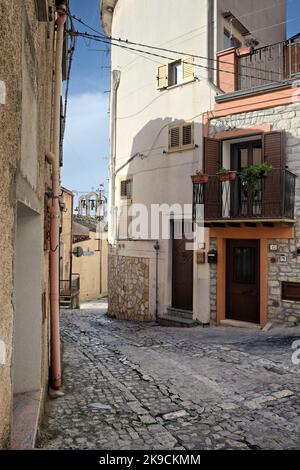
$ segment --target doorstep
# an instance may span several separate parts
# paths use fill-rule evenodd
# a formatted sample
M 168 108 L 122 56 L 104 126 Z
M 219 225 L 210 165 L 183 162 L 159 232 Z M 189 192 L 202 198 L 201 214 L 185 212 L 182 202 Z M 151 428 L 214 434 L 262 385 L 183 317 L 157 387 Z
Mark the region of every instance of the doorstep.
M 26 450 L 33 449 L 35 445 L 37 434 L 40 413 L 40 409 L 42 398 L 42 390 L 34 391 L 25 393 L 15 394 L 13 398 L 13 419 L 12 426 L 11 449 L 18 450 Z
M 223 326 L 234 327 L 241 328 L 245 328 L 255 330 L 260 330 L 262 329 L 260 325 L 258 324 L 247 322 L 240 321 L 228 319 L 226 319 L 220 321 L 220 325 Z

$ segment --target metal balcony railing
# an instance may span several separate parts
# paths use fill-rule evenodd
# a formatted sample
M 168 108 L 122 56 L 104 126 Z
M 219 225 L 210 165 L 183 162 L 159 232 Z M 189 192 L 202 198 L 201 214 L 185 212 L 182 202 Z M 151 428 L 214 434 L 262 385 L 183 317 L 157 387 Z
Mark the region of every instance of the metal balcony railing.
M 260 86 L 295 78 L 299 75 L 300 79 L 300 43 L 294 43 L 288 41 L 256 49 L 248 55 L 237 58 L 238 78 L 238 90 L 245 90 Z
M 80 291 L 80 275 L 76 273 L 74 273 L 73 275 L 72 273 L 72 278 L 67 280 L 60 280 L 60 296 L 63 297 L 71 297 L 79 293 Z
M 277 169 L 273 169 L 263 178 L 258 180 L 255 189 L 249 189 L 246 184 L 242 181 L 240 174 L 237 174 L 236 179 L 231 181 L 220 182 L 218 176 L 210 176 L 207 184 L 193 184 L 193 217 L 195 221 L 203 218 L 203 205 L 204 207 L 204 217 L 205 221 L 247 220 L 247 219 L 256 220 L 264 219 L 275 220 L 294 220 L 295 196 L 295 188 L 296 176 L 288 170 Z

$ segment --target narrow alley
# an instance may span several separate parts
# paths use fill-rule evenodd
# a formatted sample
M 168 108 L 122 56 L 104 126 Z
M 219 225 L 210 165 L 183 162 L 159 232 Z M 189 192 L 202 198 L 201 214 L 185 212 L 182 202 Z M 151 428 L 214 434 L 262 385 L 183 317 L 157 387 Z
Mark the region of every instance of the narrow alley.
M 300 439 L 299 413 L 300 403 L 297 387 L 299 380 L 299 368 L 292 363 L 292 345 L 299 335 L 299 328 L 274 330 L 268 333 L 231 328 L 195 328 L 189 329 L 165 328 L 153 324 L 130 323 L 106 317 L 106 301 L 86 302 L 80 310 L 66 310 L 61 313 L 64 356 L 63 376 L 65 396 L 48 401 L 45 418 L 38 445 L 42 449 L 176 449 L 299 449 Z

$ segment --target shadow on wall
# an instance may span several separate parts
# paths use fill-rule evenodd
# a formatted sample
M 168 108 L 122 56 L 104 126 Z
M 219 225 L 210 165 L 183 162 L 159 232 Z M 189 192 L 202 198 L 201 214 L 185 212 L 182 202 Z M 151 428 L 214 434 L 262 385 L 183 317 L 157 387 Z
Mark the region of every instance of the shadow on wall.
M 186 122 L 182 119 L 174 119 L 169 117 L 149 121 L 135 136 L 132 141 L 131 156 L 116 167 L 116 206 L 120 206 L 117 228 L 118 247 L 129 247 L 127 228 L 131 221 L 127 211 L 132 202 L 148 206 L 152 204 L 192 204 L 192 183 L 190 177 L 199 166 L 202 134 L 201 124 Z M 147 234 L 142 234 L 140 239 L 146 242 L 140 246 L 138 253 L 134 245 L 130 244 L 132 251 L 130 256 L 118 249 L 111 251 L 109 263 L 109 315 L 128 320 L 146 321 L 153 320 L 153 308 L 149 297 L 150 285 L 153 281 L 153 273 L 150 269 L 153 256 L 148 253 L 153 250 L 153 242 L 149 241 L 151 234 L 149 229 Z M 172 140 L 175 152 L 169 153 L 169 146 L 171 135 L 170 129 L 174 129 L 172 133 Z M 191 124 L 190 128 L 185 130 L 185 146 L 183 146 L 183 124 Z M 122 126 L 118 132 L 123 131 Z M 150 221 L 148 216 L 148 228 Z

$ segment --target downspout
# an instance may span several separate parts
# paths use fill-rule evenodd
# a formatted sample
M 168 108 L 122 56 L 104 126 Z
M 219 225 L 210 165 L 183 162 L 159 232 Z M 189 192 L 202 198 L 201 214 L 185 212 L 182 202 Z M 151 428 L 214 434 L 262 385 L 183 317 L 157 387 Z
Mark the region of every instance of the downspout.
M 159 253 L 160 247 L 158 239 L 155 243 L 154 248 L 156 252 L 156 277 L 155 281 L 156 297 L 155 315 L 155 319 L 157 322 L 158 318 L 159 301 L 158 294 L 159 287 L 158 278 L 158 267 L 159 257 Z
M 51 218 L 50 241 L 50 304 L 51 352 L 51 387 L 58 390 L 61 386 L 61 362 L 59 312 L 59 247 L 60 209 L 59 205 L 60 187 L 60 165 L 59 161 L 60 139 L 61 90 L 62 82 L 62 64 L 64 31 L 64 26 L 67 19 L 66 10 L 66 5 L 62 3 L 57 9 L 57 16 L 56 23 L 57 27 L 56 38 L 56 47 L 55 66 L 53 120 L 53 133 L 52 152 L 53 156 L 52 171 L 52 197 Z
M 110 207 L 109 211 L 110 221 L 109 225 L 110 229 L 110 234 L 113 241 L 117 240 L 116 239 L 115 208 L 115 184 L 116 162 L 116 155 L 117 121 L 117 93 L 120 82 L 121 74 L 120 70 L 113 70 L 112 75 L 112 87 L 110 121 Z

